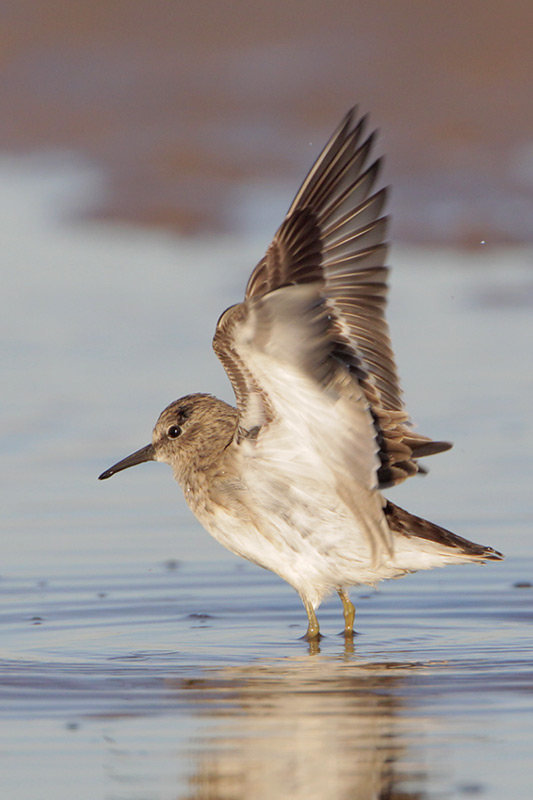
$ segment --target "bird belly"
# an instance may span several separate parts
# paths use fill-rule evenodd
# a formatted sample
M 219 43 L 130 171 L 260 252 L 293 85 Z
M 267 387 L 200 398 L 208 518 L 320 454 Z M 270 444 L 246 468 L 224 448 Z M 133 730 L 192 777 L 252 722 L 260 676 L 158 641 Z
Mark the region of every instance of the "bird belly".
M 271 487 L 266 482 L 262 492 L 236 491 L 234 485 L 226 492 L 219 486 L 216 498 L 201 507 L 193 507 L 196 516 L 212 536 L 230 551 L 279 575 L 316 607 L 327 594 L 339 587 L 360 584 L 374 584 L 384 577 L 392 577 L 398 570 L 386 570 L 387 574 L 383 574 L 383 566 L 374 564 L 372 550 L 364 531 L 348 508 L 335 495 L 321 491 L 319 484 L 313 493 L 295 486 Z

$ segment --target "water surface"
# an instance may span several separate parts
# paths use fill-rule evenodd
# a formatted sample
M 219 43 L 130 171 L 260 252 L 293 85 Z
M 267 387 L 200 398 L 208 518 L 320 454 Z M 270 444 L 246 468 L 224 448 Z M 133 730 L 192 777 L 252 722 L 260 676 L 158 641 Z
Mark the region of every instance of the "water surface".
M 247 276 L 267 242 L 219 238 L 187 240 L 128 227 L 61 223 L 62 212 L 98 189 L 100 179 L 78 164 L 4 162 L 0 207 L 4 221 L 4 312 L 1 319 L 5 381 L 2 410 L 3 555 L 0 576 L 0 786 L 5 797 L 134 800 L 170 798 L 416 798 L 479 797 L 495 799 L 527 796 L 533 740 L 531 634 L 533 583 L 530 487 L 532 453 L 530 346 L 533 295 L 530 252 L 483 250 L 475 256 L 449 251 L 393 251 L 392 331 L 409 408 L 422 433 L 455 441 L 455 450 L 430 461 L 431 475 L 410 481 L 390 494 L 397 503 L 507 554 L 504 563 L 437 570 L 353 593 L 358 612 L 353 646 L 344 643 L 339 602 L 332 598 L 319 611 L 325 637 L 316 648 L 301 641 L 306 617 L 296 594 L 276 577 L 226 554 L 192 519 L 167 468 L 151 463 L 99 485 L 95 477 L 107 466 L 147 442 L 157 413 L 174 398 L 190 391 L 211 391 L 231 401 L 231 390 L 209 346 L 219 311 L 240 298 Z

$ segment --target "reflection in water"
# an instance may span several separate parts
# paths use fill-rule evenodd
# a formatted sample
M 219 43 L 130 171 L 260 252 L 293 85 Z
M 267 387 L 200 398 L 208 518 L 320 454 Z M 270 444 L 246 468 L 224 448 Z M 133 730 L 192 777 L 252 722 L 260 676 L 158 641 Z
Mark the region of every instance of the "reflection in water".
M 193 746 L 191 756 L 196 764 L 187 792 L 183 797 L 228 800 L 275 798 L 338 798 L 414 800 L 425 796 L 424 791 L 412 786 L 425 782 L 425 775 L 407 754 L 413 745 L 414 736 L 419 737 L 420 724 L 407 717 L 408 706 L 401 689 L 410 666 L 378 665 L 361 666 L 345 661 L 304 657 L 228 669 L 201 680 L 176 683 L 175 688 L 187 692 L 198 714 L 212 718 L 202 740 Z

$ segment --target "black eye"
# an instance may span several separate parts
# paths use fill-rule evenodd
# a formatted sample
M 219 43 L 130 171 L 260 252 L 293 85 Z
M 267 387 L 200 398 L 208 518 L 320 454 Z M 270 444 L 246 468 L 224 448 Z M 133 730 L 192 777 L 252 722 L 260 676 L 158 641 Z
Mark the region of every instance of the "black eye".
M 173 439 L 177 438 L 181 435 L 182 431 L 182 428 L 176 425 L 175 425 L 168 427 L 167 433 L 167 437 Z

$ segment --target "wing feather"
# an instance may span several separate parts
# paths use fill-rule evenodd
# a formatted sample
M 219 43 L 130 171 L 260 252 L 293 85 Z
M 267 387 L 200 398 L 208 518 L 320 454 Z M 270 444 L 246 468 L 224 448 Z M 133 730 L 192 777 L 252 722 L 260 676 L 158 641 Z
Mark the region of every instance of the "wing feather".
M 311 486 L 330 487 L 330 495 L 339 497 L 358 522 L 358 528 L 368 541 L 374 561 L 378 561 L 391 550 L 390 533 L 384 521 L 381 501 L 376 493 L 379 464 L 378 449 L 373 421 L 368 402 L 358 382 L 343 363 L 333 356 L 336 344 L 328 307 L 319 283 L 283 287 L 265 295 L 252 298 L 226 312 L 221 321 L 215 339 L 219 347 L 223 336 L 230 340 L 222 347 L 226 360 L 230 351 L 238 364 L 247 366 L 240 374 L 249 382 L 241 407 L 238 441 L 253 439 L 253 457 L 287 483 L 296 474 Z M 261 422 L 268 416 L 269 424 Z
M 353 108 L 343 119 L 319 156 L 297 193 L 266 254 L 253 271 L 246 289 L 245 301 L 221 317 L 214 341 L 214 347 L 232 382 L 243 422 L 241 433 L 273 419 L 276 414 L 263 375 L 259 376 L 252 355 L 259 342 L 254 340 L 248 350 L 236 346 L 236 340 L 247 327 L 245 321 L 256 307 L 252 301 L 274 296 L 283 286 L 313 284 L 327 309 L 329 361 L 344 366 L 358 385 L 367 404 L 379 457 L 376 468 L 379 487 L 397 483 L 418 472 L 417 458 L 450 449 L 447 442 L 436 442 L 413 431 L 405 408 L 385 317 L 388 269 L 385 265 L 387 218 L 382 213 L 386 198 L 386 189 L 374 190 L 381 164 L 380 158 L 367 165 L 377 133 L 365 134 L 366 117 L 359 118 Z M 288 345 L 282 339 L 281 350 Z

